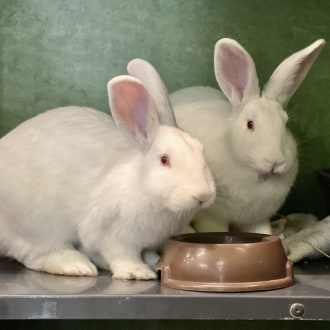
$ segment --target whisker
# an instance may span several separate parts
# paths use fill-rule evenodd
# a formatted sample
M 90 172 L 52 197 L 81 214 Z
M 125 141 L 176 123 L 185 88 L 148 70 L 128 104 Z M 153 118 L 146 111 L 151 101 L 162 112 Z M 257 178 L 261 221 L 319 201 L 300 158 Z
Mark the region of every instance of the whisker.
M 222 173 L 217 172 L 219 173 L 212 173 L 214 178 L 219 178 L 221 174 Z
M 312 158 L 308 159 L 309 158 L 298 157 L 299 165 L 299 173 L 303 167 L 304 170 L 305 169 L 307 168 L 312 169 L 315 171 L 319 170 L 319 167 L 316 166 L 312 160 Z
M 306 143 L 316 139 L 320 138 L 320 136 L 312 136 L 314 137 L 310 137 L 303 140 L 300 140 L 296 141 L 297 144 L 300 148 L 300 146 L 304 146 Z
M 218 196 L 223 196 L 222 192 L 220 191 L 216 191 L 216 197 L 215 197 L 217 200 Z
M 213 179 L 216 181 L 220 179 L 220 176 L 213 176 Z

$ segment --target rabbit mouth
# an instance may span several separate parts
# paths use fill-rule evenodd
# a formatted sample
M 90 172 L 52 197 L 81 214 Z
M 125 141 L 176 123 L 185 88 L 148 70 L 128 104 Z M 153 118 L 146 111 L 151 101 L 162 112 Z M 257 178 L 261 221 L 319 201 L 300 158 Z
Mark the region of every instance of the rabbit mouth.
M 283 162 L 274 162 L 270 164 L 266 164 L 265 168 L 261 169 L 259 167 L 258 175 L 259 179 L 265 181 L 273 177 L 277 177 L 286 172 L 287 170 L 287 165 L 285 161 L 281 161 Z
M 266 173 L 259 173 L 258 176 L 259 181 L 267 181 L 271 178 L 278 175 L 278 174 L 272 172 L 268 172 Z
M 275 169 L 271 169 L 271 170 L 266 172 L 264 171 L 258 173 L 258 179 L 261 181 L 266 181 L 271 179 L 272 178 L 278 177 L 281 176 L 282 173 L 274 170 Z

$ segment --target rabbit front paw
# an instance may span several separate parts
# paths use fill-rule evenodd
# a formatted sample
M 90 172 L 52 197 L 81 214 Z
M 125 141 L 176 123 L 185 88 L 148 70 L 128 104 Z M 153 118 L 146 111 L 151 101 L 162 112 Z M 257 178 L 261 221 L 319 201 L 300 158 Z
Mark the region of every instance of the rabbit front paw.
M 157 278 L 157 274 L 149 268 L 146 264 L 142 263 L 125 262 L 118 264 L 117 264 L 115 269 L 113 271 L 112 279 L 127 280 L 152 280 Z
M 76 250 L 58 250 L 60 251 L 55 251 L 38 258 L 38 259 L 33 262 L 26 265 L 29 268 L 34 270 L 41 271 L 57 275 L 82 276 L 96 276 L 98 272 L 96 267 L 87 257 Z

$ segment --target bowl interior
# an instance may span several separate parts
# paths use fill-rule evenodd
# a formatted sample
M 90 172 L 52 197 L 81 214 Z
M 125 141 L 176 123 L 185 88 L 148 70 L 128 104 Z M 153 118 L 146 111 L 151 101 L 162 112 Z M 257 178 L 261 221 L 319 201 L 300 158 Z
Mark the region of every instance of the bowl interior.
M 248 233 L 195 233 L 191 234 L 185 234 L 177 236 L 171 239 L 178 242 L 186 243 L 209 244 L 242 244 L 259 243 L 268 239 L 268 235 Z

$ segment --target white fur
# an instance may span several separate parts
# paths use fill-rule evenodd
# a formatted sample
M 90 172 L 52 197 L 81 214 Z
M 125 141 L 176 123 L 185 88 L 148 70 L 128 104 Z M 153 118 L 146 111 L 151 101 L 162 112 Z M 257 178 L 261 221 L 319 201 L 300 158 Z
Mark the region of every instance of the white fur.
M 321 221 L 317 221 L 308 227 L 302 229 L 283 239 L 283 244 L 289 259 L 293 261 L 293 262 L 297 262 L 304 258 L 312 259 L 327 255 L 329 258 L 330 248 L 330 215 Z
M 298 166 L 296 144 L 286 125 L 288 116 L 283 108 L 302 81 L 324 44 L 323 40 L 317 41 L 310 46 L 291 56 L 279 65 L 260 96 L 258 80 L 253 60 L 244 48 L 234 40 L 226 38 L 218 41 L 215 47 L 215 75 L 224 95 L 220 91 L 207 87 L 191 87 L 172 93 L 171 98 L 178 126 L 197 138 L 203 143 L 207 160 L 216 181 L 217 189 L 217 199 L 212 207 L 198 213 L 191 224 L 198 231 L 212 231 L 227 230 L 231 227 L 244 231 L 270 234 L 271 230 L 269 220 L 282 205 L 295 179 Z M 254 130 L 247 129 L 247 121 L 254 121 Z
M 168 237 L 178 233 L 183 225 L 189 222 L 196 211 L 211 204 L 215 197 L 215 188 L 211 173 L 206 164 L 201 143 L 177 128 L 159 124 L 155 105 L 142 83 L 138 80 L 128 76 L 119 76 L 108 83 L 109 99 L 115 123 L 108 114 L 90 108 L 66 107 L 48 111 L 23 123 L 0 140 L 0 229 L 0 254 L 17 259 L 30 269 L 65 275 L 97 275 L 96 265 L 111 270 L 115 279 L 154 279 L 157 275 L 141 259 L 142 250 L 160 247 Z M 170 166 L 163 166 L 159 160 L 164 153 L 170 157 Z M 127 109 L 132 110 L 133 115 L 128 115 Z

